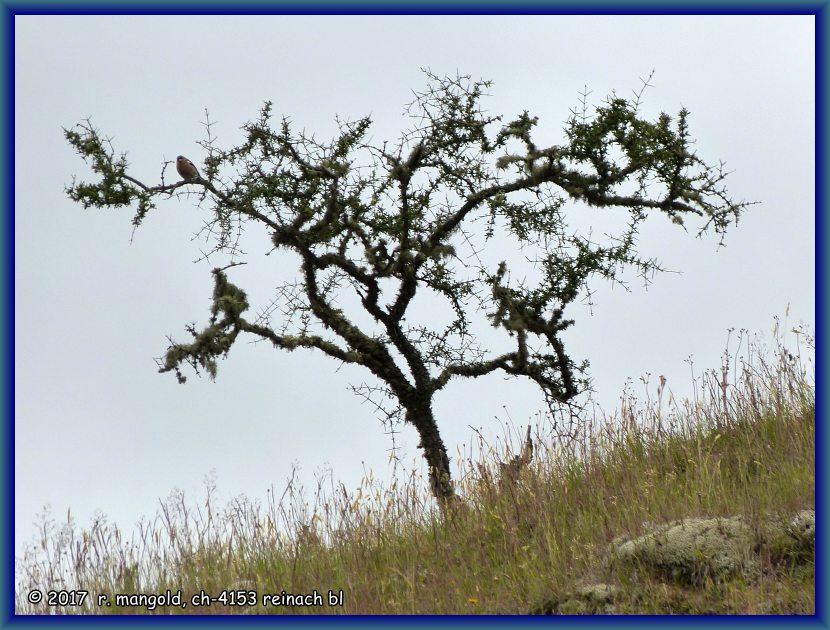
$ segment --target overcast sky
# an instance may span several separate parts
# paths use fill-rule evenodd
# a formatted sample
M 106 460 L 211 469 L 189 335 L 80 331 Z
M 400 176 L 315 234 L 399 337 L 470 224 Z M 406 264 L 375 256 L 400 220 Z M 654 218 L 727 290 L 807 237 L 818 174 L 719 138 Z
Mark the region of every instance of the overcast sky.
M 296 464 L 307 487 L 327 467 L 352 490 L 368 468 L 379 478 L 389 477 L 389 439 L 369 407 L 347 388 L 367 377 L 311 351 L 288 354 L 242 340 L 219 366 L 217 381 L 191 376 L 183 387 L 169 374 L 158 374 L 154 359 L 167 349 L 166 335 L 185 341 L 184 325 L 208 320 L 214 262 L 193 264 L 205 244 L 192 238 L 208 215 L 184 199 L 162 200 L 130 243 L 132 210 L 84 210 L 67 199 L 63 190 L 74 174 L 90 178 L 85 165 L 64 141 L 62 130 L 88 117 L 128 156 L 134 178 L 157 183 L 162 162 L 182 153 L 201 165 L 204 111 L 208 109 L 223 147 L 241 140 L 240 126 L 255 117 L 264 100 L 272 100 L 276 119 L 285 114 L 300 128 L 327 138 L 334 130 L 334 117 L 373 116 L 372 138 L 394 140 L 408 125 L 401 111 L 425 82 L 421 66 L 440 74 L 462 73 L 494 80 L 486 109 L 512 118 L 526 108 L 540 118 L 540 145 L 563 143 L 562 126 L 586 84 L 596 102 L 613 90 L 626 97 L 655 68 L 643 111 L 652 116 L 687 106 L 699 156 L 728 163 L 730 193 L 737 199 L 756 200 L 720 250 L 714 237 L 698 239 L 658 216 L 641 232 L 641 252 L 682 273 L 658 275 L 647 292 L 635 282 L 630 293 L 600 286 L 591 317 L 579 304 L 568 312 L 578 320 L 566 342 L 574 359 L 589 358 L 598 403 L 612 413 L 627 379 L 663 374 L 676 397 L 690 395 L 689 356 L 698 371 L 718 366 L 730 328 L 769 333 L 776 315 L 815 326 L 814 101 L 814 19 L 810 17 L 485 16 L 413 17 L 332 16 L 175 17 L 21 16 L 15 17 L 15 405 L 15 548 L 32 539 L 37 514 L 48 504 L 59 518 L 70 508 L 84 527 L 100 511 L 128 530 L 174 489 L 183 489 L 195 500 L 202 496 L 203 479 L 214 470 L 220 495 L 266 500 L 266 488 L 281 487 Z M 519 427 L 535 420 L 542 400 L 529 384 L 495 377 L 480 382 L 452 383 L 437 399 L 436 413 L 450 456 L 472 439 L 474 426 L 492 442 L 509 419 Z M 278 281 L 261 263 L 264 247 L 234 279 L 248 291 L 255 308 L 268 302 Z M 414 429 L 404 428 L 397 441 L 403 461 L 421 463 Z

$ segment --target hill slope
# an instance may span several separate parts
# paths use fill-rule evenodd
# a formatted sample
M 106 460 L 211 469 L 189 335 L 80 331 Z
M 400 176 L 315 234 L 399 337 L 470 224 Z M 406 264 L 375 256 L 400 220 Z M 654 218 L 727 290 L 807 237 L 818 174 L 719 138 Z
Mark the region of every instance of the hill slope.
M 281 499 L 261 505 L 242 498 L 221 509 L 210 500 L 190 507 L 181 495 L 171 497 L 152 523 L 135 533 L 129 542 L 103 521 L 77 534 L 72 527 L 46 529 L 44 542 L 18 561 L 18 613 L 275 614 L 557 614 L 743 614 L 814 614 L 814 525 L 808 521 L 815 504 L 815 389 L 810 361 L 785 349 L 776 335 L 778 346 L 767 353 L 750 344 L 747 358 L 726 360 L 723 369 L 706 373 L 699 383 L 697 400 L 678 403 L 659 385 L 657 399 L 640 402 L 624 395 L 622 408 L 614 417 L 590 417 L 583 411 L 567 436 L 535 438 L 535 456 L 527 465 L 505 466 L 505 453 L 485 452 L 480 461 L 462 461 L 458 503 L 438 511 L 417 474 L 382 489 L 368 480 L 353 494 L 342 487 L 318 488 L 311 504 L 290 481 Z M 24 596 L 31 588 L 83 587 L 92 596 L 81 606 L 46 607 L 29 603 Z M 162 606 L 168 600 L 132 599 L 115 606 L 115 593 L 167 594 L 180 593 L 185 606 Z M 218 600 L 194 607 L 190 597 L 203 591 L 215 597 L 233 588 Z M 813 337 L 798 329 L 798 344 L 814 353 Z M 106 593 L 108 605 L 98 606 L 92 598 Z

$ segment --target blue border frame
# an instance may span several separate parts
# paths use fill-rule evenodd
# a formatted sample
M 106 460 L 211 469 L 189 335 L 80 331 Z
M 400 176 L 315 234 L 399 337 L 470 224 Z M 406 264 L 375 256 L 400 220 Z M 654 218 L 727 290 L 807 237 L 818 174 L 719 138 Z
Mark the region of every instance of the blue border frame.
M 209 15 L 283 14 L 363 14 L 404 15 L 427 14 L 433 15 L 472 14 L 511 15 L 518 14 L 649 14 L 672 15 L 707 14 L 722 15 L 821 15 L 827 6 L 827 1 L 795 1 L 790 3 L 779 0 L 733 0 L 729 2 L 681 0 L 675 2 L 612 0 L 518 0 L 512 3 L 501 0 L 402 0 L 395 2 L 384 0 L 351 1 L 347 0 L 245 0 L 237 3 L 220 0 L 205 2 L 194 0 L 167 2 L 163 0 L 132 1 L 120 3 L 109 0 L 79 2 L 47 0 L 0 0 L 5 16 L 60 14 L 85 15 L 130 15 L 141 14 L 164 15 L 200 14 Z
M 13 385 L 14 363 L 14 215 L 13 138 L 14 112 L 13 83 L 14 37 L 12 11 L 3 3 L 0 18 L 0 36 L 3 42 L 2 84 L 4 97 L 2 101 L 2 124 L 0 128 L 0 141 L 3 149 L 0 174 L 0 189 L 2 196 L 0 212 L 0 252 L 3 258 L 2 283 L 2 314 L 3 332 L 0 344 L 2 351 L 2 389 L 3 421 L 0 441 L 3 457 L 0 466 L 0 482 L 2 486 L 2 508 L 0 512 L 0 558 L 2 562 L 0 584 L 0 624 L 5 626 L 14 610 L 14 528 L 12 516 L 14 512 L 14 389 Z
M 829 174 L 826 161 L 827 135 L 825 109 L 827 105 L 825 60 L 827 52 L 826 35 L 830 13 L 827 4 L 823 4 L 816 16 L 816 63 L 815 67 L 816 105 L 815 125 L 816 141 L 815 157 L 816 231 L 815 239 L 816 263 L 816 289 L 817 293 L 816 310 L 816 416 L 816 509 L 817 525 L 826 523 L 828 499 L 826 482 L 828 469 L 825 458 L 820 455 L 828 453 L 827 434 L 825 424 L 825 360 L 828 350 L 823 327 L 825 314 L 827 254 L 821 245 L 828 242 L 826 219 L 827 202 L 825 181 Z M 817 530 L 816 543 L 816 617 L 827 626 L 826 577 L 827 558 L 826 530 L 823 526 L 821 531 Z
M 827 255 L 821 246 L 827 242 L 825 182 L 830 175 L 824 158 L 827 144 L 824 108 L 826 106 L 825 59 L 830 0 L 803 2 L 733 0 L 731 3 L 677 1 L 670 4 L 605 0 L 584 1 L 522 0 L 516 3 L 474 1 L 406 0 L 392 4 L 387 2 L 328 1 L 292 2 L 249 1 L 232 5 L 223 2 L 200 3 L 198 1 L 167 3 L 160 0 L 116 4 L 107 2 L 0 1 L 0 37 L 3 40 L 2 84 L 4 89 L 1 137 L 3 154 L 0 184 L 3 212 L 0 212 L 0 251 L 3 257 L 3 336 L 2 337 L 3 424 L 0 442 L 1 449 L 2 519 L 0 522 L 0 626 L 33 626 L 57 623 L 100 626 L 102 624 L 279 623 L 282 626 L 428 624 L 433 627 L 472 623 L 490 626 L 517 623 L 556 625 L 722 624 L 730 626 L 807 625 L 828 628 L 825 568 L 827 547 L 822 526 L 816 539 L 816 615 L 814 617 L 252 617 L 195 616 L 168 618 L 137 615 L 119 617 L 14 617 L 14 17 L 17 15 L 78 14 L 80 15 L 160 14 L 731 14 L 732 15 L 814 15 L 816 17 L 816 354 L 817 413 L 820 420 L 816 423 L 817 456 L 828 452 L 824 418 L 825 357 L 828 355 L 824 333 Z M 816 511 L 818 525 L 825 523 L 828 486 L 825 483 L 828 468 L 823 457 L 816 457 Z

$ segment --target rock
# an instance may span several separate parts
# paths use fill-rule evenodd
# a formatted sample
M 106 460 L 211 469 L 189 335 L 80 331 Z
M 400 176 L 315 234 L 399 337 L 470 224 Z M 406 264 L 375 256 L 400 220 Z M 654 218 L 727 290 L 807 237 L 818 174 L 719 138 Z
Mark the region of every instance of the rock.
M 586 605 L 592 609 L 592 614 L 611 614 L 612 610 L 611 606 L 619 593 L 619 589 L 612 585 L 601 583 L 599 584 L 592 584 L 581 587 L 575 595 L 587 604 Z
M 740 575 L 751 579 L 759 573 L 758 558 L 752 552 L 756 542 L 754 533 L 741 516 L 728 518 L 692 518 L 658 526 L 650 532 L 633 540 L 624 541 L 617 539 L 612 545 L 612 566 L 625 569 L 640 570 L 644 569 L 681 583 L 699 585 L 710 579 L 719 579 Z
M 594 615 L 613 614 L 613 602 L 619 593 L 619 589 L 613 585 L 601 584 L 591 584 L 582 586 L 562 597 L 550 599 L 534 609 L 530 614 L 562 614 L 567 615 L 590 614 Z
M 765 519 L 760 546 L 769 550 L 773 558 L 780 560 L 794 559 L 799 560 L 809 559 L 813 557 L 815 546 L 815 509 L 806 509 L 798 512 L 791 518 L 770 515 Z
M 790 523 L 789 532 L 804 548 L 814 549 L 815 545 L 815 509 L 807 509 L 797 513 Z

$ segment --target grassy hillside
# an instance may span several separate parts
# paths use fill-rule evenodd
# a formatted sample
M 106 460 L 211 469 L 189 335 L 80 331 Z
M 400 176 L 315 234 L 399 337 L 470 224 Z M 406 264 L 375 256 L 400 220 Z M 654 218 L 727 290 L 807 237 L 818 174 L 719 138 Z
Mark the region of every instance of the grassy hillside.
M 154 519 L 144 523 L 130 539 L 103 520 L 80 532 L 71 524 L 44 523 L 43 539 L 17 562 L 17 612 L 41 614 L 45 612 L 147 613 L 147 607 L 114 606 L 114 593 L 181 593 L 187 607 L 155 607 L 151 613 L 332 614 L 723 613 L 814 613 L 814 558 L 810 547 L 779 543 L 769 532 L 771 522 L 789 523 L 796 512 L 814 507 L 815 423 L 814 340 L 807 332 L 796 330 L 792 349 L 785 349 L 776 329 L 776 346 L 764 350 L 757 342 L 740 344 L 742 352 L 724 359 L 723 367 L 700 376 L 693 400 L 678 401 L 658 382 L 656 397 L 639 400 L 625 392 L 619 412 L 610 417 L 583 412 L 573 421 L 539 428 L 533 460 L 511 477 L 500 464 L 513 455 L 487 448 L 479 461 L 463 460 L 458 493 L 464 499 L 441 512 L 424 492 L 425 480 L 414 474 L 383 489 L 369 478 L 354 492 L 322 483 L 309 497 L 290 480 L 283 494 L 260 504 L 242 498 L 222 507 L 211 497 L 191 505 L 179 494 L 168 499 Z M 740 566 L 752 566 L 754 571 L 698 572 L 693 579 L 676 567 L 660 572 L 647 562 L 622 566 L 614 557 L 615 541 L 639 539 L 659 524 L 694 518 L 737 517 L 750 542 Z M 84 606 L 47 607 L 26 601 L 28 590 L 72 587 L 90 591 Z M 263 595 L 311 594 L 316 590 L 324 601 L 292 606 L 263 604 Z M 239 589 L 224 600 L 194 607 L 190 596 L 201 591 L 217 597 L 225 589 Z M 343 605 L 329 605 L 328 591 L 343 592 Z M 691 550 L 698 561 L 721 551 Z M 99 593 L 108 594 L 110 607 L 92 600 Z

